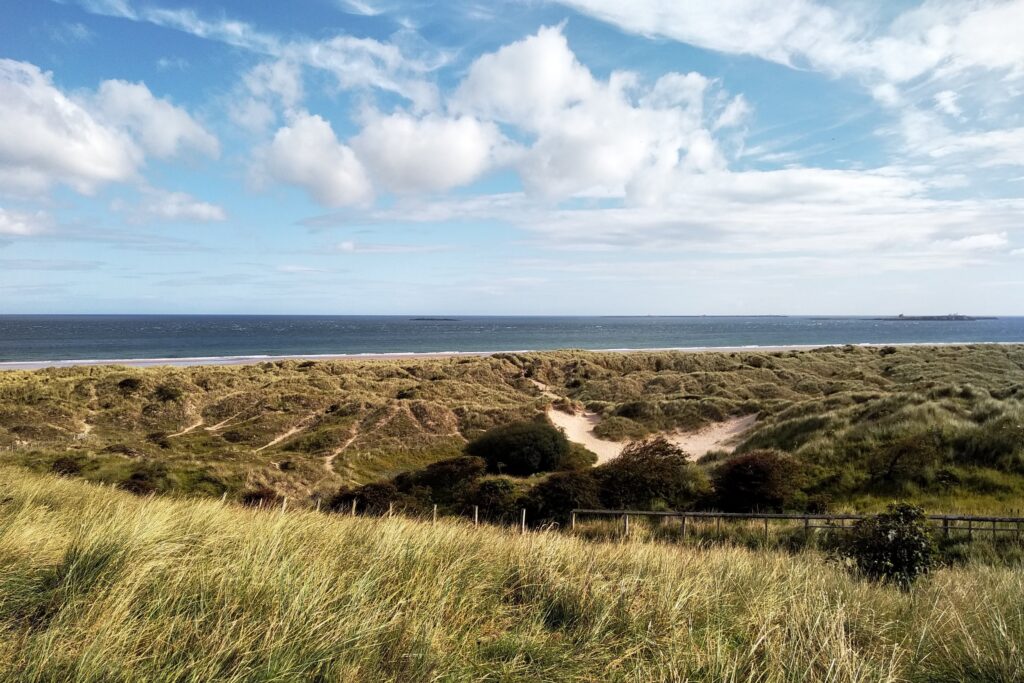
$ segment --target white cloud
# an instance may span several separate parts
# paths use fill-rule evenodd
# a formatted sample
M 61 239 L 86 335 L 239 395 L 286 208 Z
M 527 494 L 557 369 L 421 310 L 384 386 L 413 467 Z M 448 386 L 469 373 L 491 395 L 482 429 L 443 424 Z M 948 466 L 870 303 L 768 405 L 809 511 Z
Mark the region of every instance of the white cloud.
M 958 97 L 957 93 L 951 90 L 944 90 L 934 94 L 934 100 L 938 110 L 955 118 L 961 118 L 963 113 L 957 102 Z
M 294 116 L 290 123 L 277 131 L 272 142 L 262 155 L 261 170 L 277 181 L 302 187 L 318 202 L 326 206 L 336 206 L 366 204 L 373 198 L 373 189 L 363 166 L 350 147 L 339 142 L 329 123 L 321 117 L 303 112 Z
M 187 193 L 152 189 L 144 189 L 142 199 L 138 204 L 132 205 L 119 200 L 112 203 L 112 209 L 126 214 L 131 222 L 141 223 L 157 221 L 194 223 L 223 221 L 227 219 L 227 214 L 223 207 L 196 199 Z
M 160 158 L 168 158 L 177 155 L 184 149 L 191 149 L 212 157 L 219 156 L 219 144 L 216 138 L 207 131 L 184 110 L 163 99 L 156 98 L 144 84 L 113 80 L 101 83 L 95 99 L 98 110 L 107 121 L 130 131 L 147 151 Z
M 705 95 L 713 83 L 698 73 L 668 73 L 646 88 L 635 73 L 614 71 L 606 81 L 596 79 L 571 51 L 560 27 L 544 27 L 531 36 L 476 59 L 452 99 L 452 109 L 514 126 L 531 138 L 515 160 L 523 182 L 531 193 L 551 198 L 574 196 L 613 197 L 644 192 L 662 175 L 680 167 L 706 171 L 721 168 L 725 163 L 706 119 Z M 733 100 L 732 111 L 719 112 L 730 126 L 739 122 L 744 105 L 742 100 Z
M 0 235 L 15 236 L 28 236 L 44 232 L 50 229 L 53 224 L 52 218 L 46 213 L 41 211 L 29 212 L 12 211 L 0 207 Z
M 241 85 L 228 106 L 229 115 L 238 124 L 255 133 L 262 133 L 277 121 L 280 113 L 287 115 L 294 113 L 304 98 L 304 86 L 301 68 L 296 63 L 283 60 L 276 60 L 257 65 L 244 74 Z
M 407 55 L 394 43 L 343 35 L 320 40 L 285 40 L 275 35 L 262 32 L 245 22 L 228 18 L 206 19 L 189 9 L 168 9 L 151 6 L 136 7 L 126 0 L 79 0 L 89 11 L 157 25 L 181 31 L 204 39 L 216 41 L 276 59 L 324 70 L 332 74 L 341 86 L 347 88 L 376 88 L 397 94 L 409 100 L 417 110 L 424 111 L 434 108 L 437 102 L 437 88 L 423 79 L 425 75 L 448 63 L 450 56 L 446 52 L 430 48 Z
M 470 116 L 447 118 L 436 116 L 416 117 L 402 113 L 385 116 L 373 113 L 359 134 L 351 140 L 351 145 L 377 182 L 390 190 L 398 192 L 439 191 L 466 184 L 476 179 L 492 165 L 495 149 L 501 142 L 501 135 L 495 124 L 482 122 Z
M 933 243 L 935 247 L 944 250 L 965 252 L 976 251 L 985 251 L 1005 248 L 1010 243 L 1006 232 L 1000 233 L 987 233 L 971 235 L 955 239 L 938 240 Z
M 91 193 L 101 184 L 132 179 L 143 158 L 142 152 L 125 132 L 99 121 L 80 104 L 70 99 L 54 86 L 51 75 L 28 63 L 0 59 L 0 152 L 0 179 L 8 192 L 41 192 L 58 182 L 66 183 L 80 193 Z
M 353 241 L 344 241 L 334 246 L 335 251 L 347 254 L 392 254 L 415 253 L 427 253 L 450 250 L 450 246 L 442 245 L 389 244 L 366 244 Z

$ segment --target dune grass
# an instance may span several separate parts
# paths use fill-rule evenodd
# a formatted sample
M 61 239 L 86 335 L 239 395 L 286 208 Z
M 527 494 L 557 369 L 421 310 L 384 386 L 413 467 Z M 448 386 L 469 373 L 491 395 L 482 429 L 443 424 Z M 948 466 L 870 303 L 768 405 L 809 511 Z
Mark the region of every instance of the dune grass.
M 111 366 L 0 373 L 0 462 L 15 463 L 40 471 L 55 470 L 144 492 L 239 498 L 246 490 L 266 486 L 305 504 L 332 495 L 339 487 L 373 481 L 459 454 L 467 441 L 490 427 L 539 416 L 549 401 L 533 382 L 544 383 L 565 402 L 585 406 L 603 417 L 598 429 L 607 438 L 636 438 L 658 431 L 694 428 L 732 416 L 757 415 L 757 422 L 738 450 L 768 447 L 789 451 L 808 466 L 803 487 L 810 504 L 873 510 L 895 497 L 917 500 L 933 511 L 1017 514 L 1024 494 L 1024 344 L 927 347 L 834 347 L 803 351 L 682 353 L 678 352 L 603 353 L 572 351 L 453 358 L 374 361 L 283 361 L 231 367 L 130 368 Z
M 0 470 L 0 677 L 12 681 L 463 681 L 686 681 L 1013 681 L 1024 677 L 1024 574 L 1018 569 L 969 565 L 936 571 L 908 593 L 859 581 L 811 551 L 794 556 L 734 548 L 700 550 L 647 543 L 595 543 L 556 533 L 516 533 L 460 523 L 339 517 L 306 511 L 252 510 L 213 501 L 134 497 L 108 488 L 7 468 Z

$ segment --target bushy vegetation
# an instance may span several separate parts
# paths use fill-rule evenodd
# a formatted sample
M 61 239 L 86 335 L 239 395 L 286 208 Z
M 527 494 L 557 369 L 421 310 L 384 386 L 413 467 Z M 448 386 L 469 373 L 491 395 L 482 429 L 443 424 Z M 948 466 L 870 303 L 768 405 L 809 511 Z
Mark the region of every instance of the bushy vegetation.
M 593 473 L 600 492 L 600 500 L 605 507 L 616 509 L 665 509 L 684 510 L 692 507 L 710 493 L 710 487 L 707 474 L 691 462 L 686 453 L 663 438 L 658 437 L 649 440 L 633 442 L 626 447 L 618 457 L 596 468 Z
M 838 544 L 838 554 L 852 562 L 859 572 L 868 579 L 892 583 L 907 591 L 919 576 L 929 573 L 935 561 L 936 550 L 931 527 L 922 508 L 904 503 L 890 505 L 887 511 L 859 520 Z
M 561 469 L 570 452 L 570 445 L 564 433 L 546 421 L 518 422 L 493 428 L 469 443 L 465 452 L 485 460 L 489 471 L 517 476 L 524 476 Z
M 640 542 L 592 543 L 565 534 L 512 532 L 451 522 L 430 525 L 404 518 L 374 519 L 275 509 L 253 509 L 212 501 L 142 498 L 64 478 L 9 469 L 0 472 L 4 487 L 0 519 L 0 681 L 221 681 L 266 680 L 376 681 L 481 680 L 534 681 L 760 680 L 767 681 L 1014 681 L 1024 673 L 1024 580 L 1019 569 L 967 565 L 937 568 L 908 593 L 857 578 L 811 553 L 796 555 L 731 548 L 698 549 Z
M 793 458 L 776 450 L 763 449 L 751 451 L 728 459 L 717 466 L 713 472 L 714 499 L 716 508 L 729 512 L 779 512 L 793 507 L 794 501 L 801 489 L 802 465 Z

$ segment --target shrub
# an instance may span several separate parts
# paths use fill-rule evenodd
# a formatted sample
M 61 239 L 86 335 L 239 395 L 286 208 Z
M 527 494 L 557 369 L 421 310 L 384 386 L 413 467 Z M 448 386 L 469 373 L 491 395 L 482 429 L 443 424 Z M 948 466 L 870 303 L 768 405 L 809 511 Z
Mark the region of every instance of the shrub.
M 569 442 L 561 430 L 546 422 L 520 422 L 492 429 L 467 445 L 467 454 L 484 458 L 490 471 L 520 476 L 527 476 L 540 472 L 557 470 L 569 452 Z
M 424 499 L 443 505 L 449 505 L 459 500 L 465 496 L 475 480 L 486 472 L 486 463 L 482 458 L 471 456 L 460 456 L 433 463 L 418 471 L 399 474 L 392 481 L 400 492 Z
M 858 521 L 852 528 L 847 539 L 838 548 L 839 555 L 852 561 L 860 573 L 868 579 L 895 584 L 904 590 L 908 589 L 920 575 L 927 573 L 934 564 L 935 546 L 927 519 L 922 508 L 907 503 L 889 504 L 888 511 Z
M 66 476 L 72 476 L 80 474 L 83 468 L 83 465 L 80 459 L 68 456 L 63 456 L 56 459 L 51 465 L 51 471 L 56 474 Z
M 518 511 L 516 489 L 510 482 L 504 479 L 490 479 L 476 483 L 468 492 L 464 499 L 467 513 L 472 511 L 472 506 L 478 506 L 481 520 L 493 522 L 510 522 L 514 520 Z
M 534 524 L 555 522 L 563 524 L 568 521 L 571 511 L 576 508 L 595 508 L 600 506 L 598 485 L 591 472 L 559 472 L 553 474 L 532 488 L 527 497 L 525 506 L 528 518 Z
M 154 397 L 160 401 L 165 402 L 178 401 L 183 395 L 182 389 L 171 385 L 162 384 L 157 386 L 154 392 Z
M 714 472 L 713 476 L 716 504 L 721 510 L 735 512 L 760 511 L 780 511 L 788 506 L 799 491 L 799 480 L 802 468 L 796 460 L 781 452 L 773 450 L 756 450 L 724 461 Z
M 118 484 L 119 488 L 137 495 L 146 495 L 163 491 L 168 488 L 166 469 L 162 464 L 149 467 L 138 467 L 129 477 Z
M 129 377 L 119 381 L 117 386 L 122 392 L 127 394 L 136 392 L 142 387 L 142 383 L 141 379 L 133 377 Z
M 332 511 L 344 513 L 351 511 L 353 501 L 355 501 L 357 514 L 378 516 L 386 514 L 392 509 L 396 513 L 400 512 L 417 513 L 422 511 L 422 507 L 416 499 L 401 492 L 395 484 L 389 481 L 380 481 L 367 484 L 354 489 L 342 488 L 330 501 L 328 506 Z
M 280 505 L 282 501 L 282 497 L 272 488 L 265 486 L 260 486 L 243 492 L 240 498 L 242 504 L 249 507 L 274 507 Z
M 667 506 L 673 509 L 682 509 L 690 506 L 710 490 L 707 477 L 704 472 L 688 460 L 686 453 L 663 437 L 656 437 L 651 439 L 630 443 L 618 457 L 594 469 L 594 476 L 598 484 L 601 502 L 606 507 L 622 509 L 628 508 L 647 509 Z

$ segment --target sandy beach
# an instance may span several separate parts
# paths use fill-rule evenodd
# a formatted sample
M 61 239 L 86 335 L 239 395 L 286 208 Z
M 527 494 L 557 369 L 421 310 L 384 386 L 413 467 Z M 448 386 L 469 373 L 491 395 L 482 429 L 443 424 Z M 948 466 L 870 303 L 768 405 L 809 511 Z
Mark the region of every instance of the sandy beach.
M 129 367 L 156 367 L 161 366 L 180 367 L 212 365 L 226 366 L 245 365 L 288 360 L 349 361 L 469 357 L 484 357 L 507 353 L 538 353 L 564 351 L 568 349 L 522 350 L 486 351 L 401 352 L 387 353 L 263 355 L 163 358 L 54 360 L 26 361 L 0 361 L 0 371 L 119 365 Z M 842 344 L 812 344 L 802 345 L 633 348 L 582 349 L 587 352 L 600 353 L 638 353 L 659 352 L 710 353 L 761 352 L 767 353 L 810 350 L 822 348 L 845 346 Z M 911 343 L 862 343 L 849 345 L 859 347 L 906 346 L 1013 345 L 1013 342 L 915 342 Z

